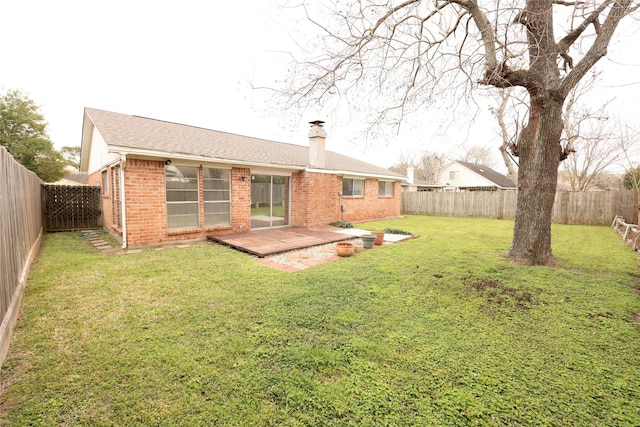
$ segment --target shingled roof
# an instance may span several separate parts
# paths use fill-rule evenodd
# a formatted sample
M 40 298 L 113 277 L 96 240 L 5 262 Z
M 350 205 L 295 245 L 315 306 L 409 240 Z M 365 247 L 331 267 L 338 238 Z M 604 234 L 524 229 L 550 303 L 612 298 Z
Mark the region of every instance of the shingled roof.
M 85 108 L 85 114 L 98 130 L 108 146 L 110 151 L 134 153 L 151 153 L 160 157 L 205 158 L 215 162 L 234 164 L 252 164 L 264 166 L 283 167 L 304 169 L 309 167 L 309 146 L 278 142 L 257 138 L 153 119 L 90 108 Z M 325 170 L 400 179 L 405 177 L 387 169 L 334 152 L 327 150 L 325 154 Z
M 475 173 L 491 181 L 496 184 L 496 186 L 504 189 L 507 188 L 515 188 L 515 185 L 511 179 L 488 167 L 483 165 L 477 164 L 461 161 L 456 161 L 461 165 L 469 169 Z

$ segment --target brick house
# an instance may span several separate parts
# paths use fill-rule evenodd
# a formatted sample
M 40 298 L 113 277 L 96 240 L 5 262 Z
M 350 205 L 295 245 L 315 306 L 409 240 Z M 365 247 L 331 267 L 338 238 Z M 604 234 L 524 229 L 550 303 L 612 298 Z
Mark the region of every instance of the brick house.
M 209 235 L 224 234 L 262 228 L 290 226 L 318 227 L 333 221 L 355 222 L 400 216 L 402 175 L 325 149 L 326 132 L 321 121 L 312 122 L 309 134 L 309 146 L 282 143 L 86 107 L 84 113 L 81 151 L 81 171 L 89 174 L 89 184 L 101 186 L 104 227 L 122 242 L 124 248 L 206 238 Z

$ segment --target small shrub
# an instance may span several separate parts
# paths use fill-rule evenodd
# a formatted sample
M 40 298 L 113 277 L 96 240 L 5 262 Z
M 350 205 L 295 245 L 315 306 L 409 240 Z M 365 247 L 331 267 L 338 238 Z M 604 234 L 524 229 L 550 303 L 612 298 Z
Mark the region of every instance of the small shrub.
M 354 228 L 353 224 L 347 221 L 332 221 L 334 222 L 330 222 L 329 225 L 338 227 L 343 228 Z
M 391 228 L 386 228 L 382 230 L 388 234 L 408 235 L 414 235 L 411 232 L 399 229 Z

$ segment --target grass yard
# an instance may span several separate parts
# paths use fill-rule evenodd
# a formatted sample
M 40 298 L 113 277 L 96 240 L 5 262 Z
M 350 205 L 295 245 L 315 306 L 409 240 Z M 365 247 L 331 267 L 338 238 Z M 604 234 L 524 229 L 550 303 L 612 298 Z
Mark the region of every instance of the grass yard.
M 553 249 L 563 268 L 513 266 L 497 255 L 509 248 L 513 223 L 509 221 L 411 216 L 404 219 L 360 225 L 376 231 L 388 227 L 410 231 L 421 237 L 290 274 L 258 265 L 252 257 L 218 245 L 202 245 L 125 255 L 98 253 L 76 233 L 48 234 L 38 261 L 34 264 L 8 357 L 1 370 L 0 425 L 119 426 L 123 425 L 310 426 L 502 426 L 640 426 L 640 326 L 631 317 L 640 310 L 636 256 L 609 227 L 553 226 Z

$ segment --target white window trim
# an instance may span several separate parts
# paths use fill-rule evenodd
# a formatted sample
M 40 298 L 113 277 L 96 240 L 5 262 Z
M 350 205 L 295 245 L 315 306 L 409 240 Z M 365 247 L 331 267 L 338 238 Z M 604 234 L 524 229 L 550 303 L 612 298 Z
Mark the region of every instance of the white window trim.
M 232 172 L 231 168 L 226 168 L 212 167 L 203 165 L 202 168 L 203 200 L 204 227 L 207 228 L 222 227 L 231 225 L 233 221 L 232 214 L 233 209 L 232 208 Z M 213 190 L 208 190 L 204 188 L 204 181 L 212 178 L 204 178 L 204 169 L 212 169 L 225 170 L 229 171 L 228 188 L 229 196 L 229 200 L 223 200 L 207 201 L 204 197 L 204 193 Z M 229 207 L 229 222 L 226 224 L 218 224 L 208 225 L 206 222 L 206 216 L 207 214 L 205 209 L 207 204 L 216 204 L 219 203 L 228 203 Z
M 362 177 L 342 176 L 343 182 L 343 186 L 342 188 L 344 189 L 344 181 L 345 179 L 349 179 L 354 181 L 357 180 L 362 181 L 362 194 L 352 194 L 350 195 L 344 194 L 344 190 L 342 195 L 345 197 L 364 197 L 365 193 L 365 191 L 366 179 Z
M 386 197 L 391 198 L 389 197 L 394 197 L 395 193 L 395 181 L 389 180 L 381 180 L 383 179 L 379 180 L 379 184 L 381 182 L 387 183 L 391 183 L 391 193 L 390 195 L 384 194 L 385 195 L 380 195 L 380 187 L 378 184 L 378 197 Z
M 197 200 L 193 201 L 183 202 L 185 201 L 177 202 L 171 202 L 166 199 L 167 193 L 166 182 L 166 166 L 164 174 L 165 184 L 165 206 L 177 204 L 197 204 L 198 207 L 197 212 L 198 221 L 196 226 L 189 226 L 183 227 L 173 228 L 169 226 L 169 219 L 168 208 L 166 215 L 166 226 L 168 232 L 174 232 L 183 230 L 198 229 L 200 228 L 201 219 L 200 216 L 200 210 L 201 196 L 200 192 L 201 176 L 201 169 L 200 165 L 186 164 L 177 164 L 173 166 L 180 167 L 188 167 L 197 169 L 196 186 Z

